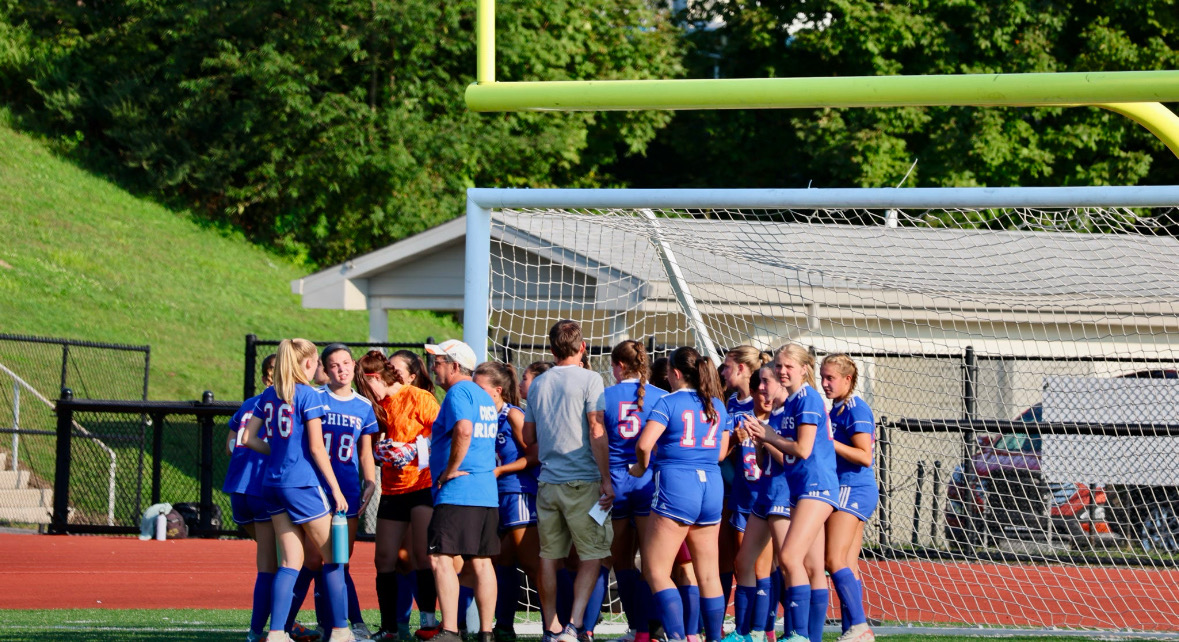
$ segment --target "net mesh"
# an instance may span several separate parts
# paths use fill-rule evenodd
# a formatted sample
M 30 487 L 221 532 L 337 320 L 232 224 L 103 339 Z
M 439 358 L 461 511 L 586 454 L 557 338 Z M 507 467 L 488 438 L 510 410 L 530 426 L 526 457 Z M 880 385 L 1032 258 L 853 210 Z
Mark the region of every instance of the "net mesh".
M 547 329 L 562 317 L 580 321 L 591 352 L 591 366 L 609 379 L 608 350 L 621 339 L 645 340 L 656 358 L 681 345 L 714 346 L 717 354 L 743 343 L 769 350 L 791 340 L 823 354 L 848 353 L 860 366 L 859 392 L 876 413 L 881 506 L 865 528 L 863 570 L 868 617 L 888 622 L 1084 629 L 1179 630 L 1179 463 L 1179 403 L 1175 339 L 1179 330 L 1179 284 L 1172 267 L 1179 245 L 1160 224 L 1174 211 L 1120 208 L 942 210 L 513 210 L 495 210 L 492 215 L 490 353 L 519 367 L 548 357 Z

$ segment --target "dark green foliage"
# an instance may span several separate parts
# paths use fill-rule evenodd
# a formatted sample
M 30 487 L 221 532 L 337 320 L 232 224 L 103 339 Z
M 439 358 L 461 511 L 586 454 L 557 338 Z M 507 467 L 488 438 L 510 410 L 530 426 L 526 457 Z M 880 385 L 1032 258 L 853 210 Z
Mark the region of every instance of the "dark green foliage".
M 896 186 L 917 160 L 906 186 L 985 186 L 1169 183 L 1179 182 L 1179 162 L 1152 134 L 1127 118 L 1095 107 L 1046 109 L 1016 108 L 919 108 L 680 112 L 672 126 L 660 133 L 648 154 L 660 169 L 620 172 L 638 186 L 800 187 Z M 700 5 L 689 18 L 700 24 L 722 17 L 722 28 L 691 32 L 690 74 L 695 77 L 863 76 L 1179 69 L 1179 9 L 1173 0 L 1017 0 L 1006 2 L 975 0 L 915 0 L 899 3 L 847 0 L 734 0 Z
M 5 102 L 22 107 L 23 121 L 48 133 L 91 166 L 139 190 L 196 212 L 214 224 L 241 228 L 250 237 L 321 264 L 342 260 L 460 215 L 468 186 L 596 185 L 619 153 L 638 153 L 671 116 L 662 113 L 477 115 L 466 111 L 462 94 L 475 72 L 474 2 L 280 0 L 167 2 L 160 0 L 57 2 L 50 0 L 0 0 L 0 64 L 0 92 Z M 641 0 L 521 0 L 500 3 L 497 14 L 501 80 L 668 77 L 680 74 L 679 36 Z

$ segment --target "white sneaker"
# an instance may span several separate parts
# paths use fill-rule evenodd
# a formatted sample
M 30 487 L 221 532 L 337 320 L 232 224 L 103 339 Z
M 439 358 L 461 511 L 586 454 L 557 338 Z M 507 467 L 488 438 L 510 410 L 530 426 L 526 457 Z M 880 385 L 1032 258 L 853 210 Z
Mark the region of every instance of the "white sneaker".
M 328 642 L 356 642 L 356 638 L 353 633 L 349 628 L 343 627 L 345 628 L 333 628 L 329 637 L 327 638 Z
M 876 639 L 874 633 L 866 623 L 862 623 L 851 627 L 837 639 L 837 642 L 872 642 Z

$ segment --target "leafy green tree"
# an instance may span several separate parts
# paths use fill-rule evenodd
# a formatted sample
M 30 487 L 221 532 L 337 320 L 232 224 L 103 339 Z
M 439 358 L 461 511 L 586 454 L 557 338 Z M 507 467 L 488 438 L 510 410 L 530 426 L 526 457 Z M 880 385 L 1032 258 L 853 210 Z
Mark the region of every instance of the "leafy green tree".
M 912 167 L 906 186 L 979 186 L 1174 183 L 1179 179 L 1179 161 L 1154 136 L 1128 118 L 1096 108 L 934 108 L 825 109 L 679 112 L 671 126 L 660 133 L 648 153 L 651 166 L 624 160 L 618 174 L 637 186 L 826 187 L 898 185 Z M 731 0 L 696 4 L 685 18 L 692 25 L 721 24 L 717 29 L 691 29 L 688 65 L 691 77 L 763 77 L 915 75 L 1179 69 L 1179 15 L 1174 0 L 1013 0 L 1005 3 L 980 0 L 913 0 L 903 3 L 850 0 Z
M 242 230 L 250 237 L 323 265 L 357 255 L 464 213 L 465 188 L 472 186 L 593 186 L 609 179 L 609 167 L 621 155 L 641 153 L 670 113 L 473 114 L 466 109 L 462 94 L 475 72 L 474 2 L 449 3 L 421 0 L 256 0 L 251 2 L 135 0 L 61 3 L 50 0 L 0 0 L 0 96 L 28 122 L 57 137 L 65 149 L 138 190 L 194 211 L 213 224 Z M 673 77 L 682 73 L 681 38 L 666 14 L 652 10 L 645 0 L 514 0 L 498 3 L 498 79 L 537 80 Z

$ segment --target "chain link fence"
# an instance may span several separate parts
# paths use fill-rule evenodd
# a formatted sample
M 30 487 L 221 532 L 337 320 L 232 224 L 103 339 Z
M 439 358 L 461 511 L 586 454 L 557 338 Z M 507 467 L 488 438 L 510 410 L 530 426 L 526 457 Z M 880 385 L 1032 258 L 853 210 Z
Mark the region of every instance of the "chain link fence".
M 150 347 L 4 334 L 0 334 L 0 524 L 45 527 L 50 521 L 54 499 L 53 485 L 56 462 L 56 420 L 54 406 L 61 389 L 69 387 L 85 398 L 146 399 L 149 381 Z M 117 465 L 113 446 L 96 437 L 90 437 L 79 447 L 101 462 L 108 472 L 100 486 L 103 506 L 99 512 L 107 522 L 113 521 L 114 501 L 110 496 L 110 480 Z

